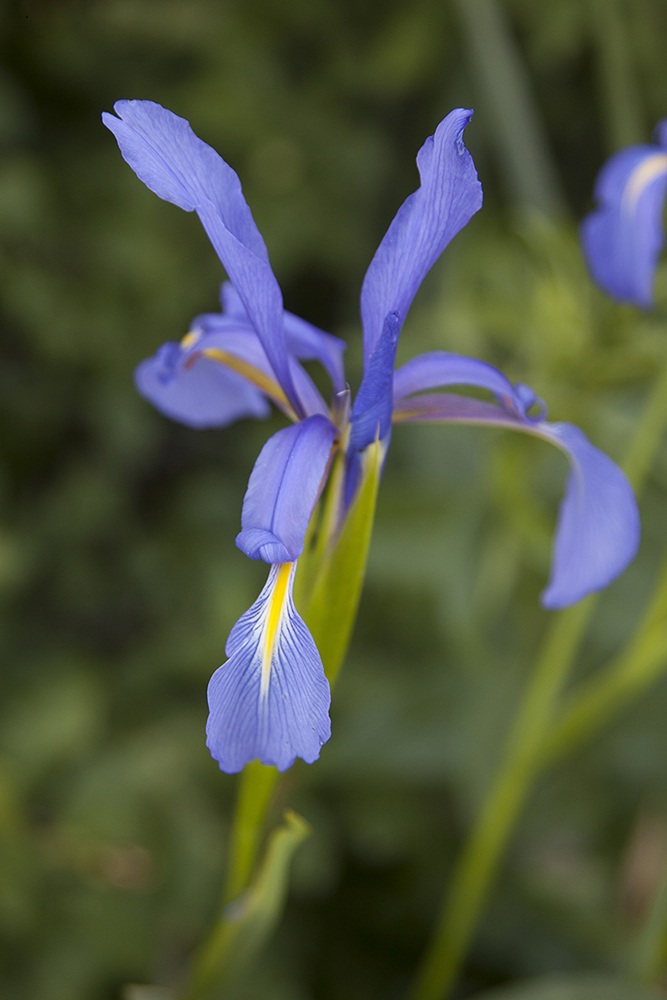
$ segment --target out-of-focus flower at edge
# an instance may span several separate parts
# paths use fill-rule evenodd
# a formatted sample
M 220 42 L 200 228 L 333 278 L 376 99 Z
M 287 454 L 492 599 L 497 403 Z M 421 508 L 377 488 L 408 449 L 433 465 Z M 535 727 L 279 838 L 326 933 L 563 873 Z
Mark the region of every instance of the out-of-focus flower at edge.
M 442 421 L 505 427 L 542 437 L 561 449 L 569 459 L 570 473 L 558 520 L 550 581 L 542 599 L 547 608 L 561 608 L 608 584 L 634 556 L 640 533 L 635 499 L 624 474 L 573 425 L 547 422 L 543 404 L 525 386 L 511 384 L 498 370 L 480 360 L 438 351 L 419 356 L 393 371 L 398 337 L 411 303 L 423 279 L 446 245 L 482 205 L 482 192 L 472 159 L 461 136 L 473 113 L 459 108 L 447 115 L 416 157 L 422 184 L 400 207 L 368 268 L 361 294 L 364 358 L 363 380 L 352 404 L 342 367 L 343 343 L 284 310 L 281 293 L 235 172 L 191 130 L 188 122 L 150 101 L 121 101 L 102 119 L 115 135 L 124 158 L 150 190 L 187 211 L 196 211 L 230 279 L 222 288 L 222 312 L 198 317 L 181 343 L 168 343 L 137 368 L 138 390 L 167 416 L 194 427 L 225 426 L 243 417 L 264 417 L 271 402 L 293 422 L 270 437 L 257 459 L 244 500 L 238 545 L 247 556 L 270 564 L 268 580 L 256 602 L 233 627 L 226 648 L 228 659 L 210 679 L 207 745 L 223 771 L 238 772 L 253 758 L 285 770 L 298 757 L 313 763 L 330 734 L 329 688 L 317 646 L 291 600 L 294 574 L 310 522 L 335 458 L 345 463 L 332 546 L 362 482 L 366 457 L 379 446 L 384 456 L 393 423 Z M 301 362 L 320 361 L 331 381 L 331 400 L 324 399 Z M 489 400 L 466 397 L 442 389 L 467 386 L 489 391 Z
M 662 214 L 667 186 L 667 118 L 656 127 L 654 144 L 628 147 L 613 155 L 602 168 L 595 183 L 594 196 L 599 206 L 583 220 L 581 230 L 583 250 L 592 277 L 605 292 L 615 299 L 645 308 L 652 307 L 654 278 L 659 256 L 664 243 Z

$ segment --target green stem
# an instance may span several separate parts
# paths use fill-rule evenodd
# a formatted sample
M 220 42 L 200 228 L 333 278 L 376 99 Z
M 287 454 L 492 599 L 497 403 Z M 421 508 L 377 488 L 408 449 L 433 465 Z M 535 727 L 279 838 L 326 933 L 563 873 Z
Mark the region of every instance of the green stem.
M 629 26 L 621 4 L 616 0 L 589 0 L 592 41 L 596 49 L 598 81 L 603 111 L 602 117 L 607 129 L 606 139 L 610 151 L 642 141 L 642 126 L 641 103 L 638 97 L 636 73 L 632 63 L 633 46 L 628 44 Z
M 665 627 L 667 623 L 667 557 L 663 563 L 657 588 L 641 623 L 627 649 L 589 679 L 581 683 L 569 696 L 554 728 L 548 735 L 542 748 L 543 764 L 549 763 L 568 752 L 606 724 L 629 700 L 642 692 L 667 666 Z M 661 442 L 667 420 L 667 364 L 656 379 L 624 465 L 627 475 L 637 492 L 641 490 Z
M 553 713 L 579 642 L 592 610 L 594 599 L 590 598 L 557 616 L 551 628 L 542 655 L 532 676 L 511 730 L 506 751 L 495 780 L 460 859 L 413 991 L 410 995 L 411 1000 L 439 1000 L 447 995 L 456 978 L 507 841 L 539 765 L 539 752 L 546 724 Z
M 667 864 L 663 863 L 663 870 L 661 879 L 652 909 L 642 930 L 635 952 L 635 969 L 638 979 L 648 984 L 658 982 L 664 967 L 667 919 Z
M 430 942 L 417 975 L 409 1000 L 440 1000 L 447 996 L 457 977 L 512 831 L 535 778 L 544 765 L 546 738 L 572 667 L 578 647 L 597 601 L 595 596 L 557 615 L 549 629 L 541 656 L 529 681 L 510 732 L 504 756 L 455 870 Z M 656 380 L 628 451 L 625 468 L 636 489 L 640 490 L 663 435 L 667 419 L 667 369 L 666 365 Z M 650 610 L 646 620 L 655 621 Z
M 230 860 L 223 898 L 223 904 L 231 902 L 246 888 L 252 874 L 258 853 L 266 816 L 273 792 L 280 776 L 276 768 L 263 765 L 257 761 L 253 761 L 244 770 L 240 777 L 237 804 L 230 840 L 229 855 Z
M 189 983 L 180 1000 L 212 1000 L 233 995 L 248 964 L 272 932 L 283 908 L 288 886 L 289 866 L 294 852 L 310 831 L 309 825 L 291 810 L 287 810 L 280 825 L 270 834 L 262 861 L 245 891 L 227 908 L 198 952 Z
M 357 611 L 369 548 L 383 454 L 382 446 L 378 442 L 366 449 L 361 486 L 342 526 L 336 534 L 343 484 L 342 460 L 334 471 L 320 526 L 320 537 L 314 546 L 314 555 L 306 556 L 298 569 L 304 569 L 306 582 L 298 581 L 297 600 L 319 649 L 328 679 L 332 689 L 346 652 Z M 241 962 L 234 952 L 239 918 L 238 911 L 247 905 L 248 890 L 257 871 L 257 861 L 273 794 L 281 777 L 276 768 L 252 761 L 240 776 L 237 802 L 230 840 L 226 881 L 219 918 L 195 956 L 190 981 L 180 1000 L 206 1000 L 229 972 L 230 961 Z M 269 838 L 269 851 L 275 837 Z
M 649 471 L 661 444 L 667 422 L 667 363 L 660 371 L 652 388 L 623 465 L 626 474 L 637 493 L 641 493 Z
M 661 577 L 653 599 L 636 633 L 626 648 L 593 676 L 577 685 L 569 695 L 554 727 L 547 737 L 541 750 L 542 767 L 567 754 L 605 727 L 618 712 L 650 686 L 667 668 L 667 560 L 664 560 Z
M 502 3 L 497 0 L 456 0 L 455 4 L 471 64 L 478 97 L 475 103 L 483 120 L 483 129 L 493 145 L 512 200 L 519 209 L 535 209 L 546 213 L 563 212 L 564 202 L 557 173 L 534 97 L 532 84 L 526 71 L 520 50 L 515 41 Z

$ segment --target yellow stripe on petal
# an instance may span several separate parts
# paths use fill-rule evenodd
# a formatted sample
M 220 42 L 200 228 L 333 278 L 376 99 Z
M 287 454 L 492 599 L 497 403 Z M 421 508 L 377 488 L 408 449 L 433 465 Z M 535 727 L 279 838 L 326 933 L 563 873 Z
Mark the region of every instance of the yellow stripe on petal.
M 207 348 L 202 351 L 202 355 L 224 364 L 229 369 L 238 373 L 259 389 L 286 413 L 292 420 L 297 421 L 297 416 L 281 387 L 277 382 L 254 365 L 226 351 L 216 348 Z
M 268 694 L 274 647 L 287 597 L 294 563 L 284 563 L 279 566 L 276 575 L 273 592 L 269 604 L 263 638 L 262 665 L 261 670 L 260 697 L 262 701 Z
M 622 209 L 632 214 L 635 210 L 637 203 L 647 186 L 660 176 L 667 172 L 667 153 L 657 153 L 645 160 L 632 171 L 628 179 L 622 198 Z

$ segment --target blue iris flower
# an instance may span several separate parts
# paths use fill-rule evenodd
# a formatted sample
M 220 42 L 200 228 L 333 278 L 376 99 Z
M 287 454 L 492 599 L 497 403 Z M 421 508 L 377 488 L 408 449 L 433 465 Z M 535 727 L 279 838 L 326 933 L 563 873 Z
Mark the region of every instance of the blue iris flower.
M 330 692 L 316 644 L 293 604 L 292 583 L 308 526 L 336 454 L 344 456 L 346 475 L 340 518 L 344 519 L 362 475 L 364 456 L 375 441 L 386 449 L 393 423 L 446 422 L 490 425 L 528 432 L 559 447 L 569 459 L 570 473 L 558 520 L 550 581 L 542 599 L 547 608 L 561 608 L 608 584 L 634 556 L 640 533 L 633 493 L 623 473 L 573 425 L 547 422 L 544 407 L 527 387 L 512 384 L 492 365 L 460 355 L 438 351 L 416 357 L 394 371 L 398 335 L 420 283 L 448 243 L 482 205 L 482 193 L 473 162 L 461 136 L 473 113 L 460 109 L 451 112 L 422 146 L 417 158 L 421 184 L 399 209 L 367 270 L 361 294 L 364 358 L 363 378 L 351 407 L 342 364 L 343 342 L 284 310 L 281 293 L 235 172 L 191 130 L 188 122 L 150 101 L 120 101 L 103 120 L 117 138 L 123 157 L 154 193 L 199 217 L 227 273 L 220 313 L 199 316 L 181 343 L 168 343 L 136 369 L 137 389 L 165 415 L 193 427 L 226 426 L 243 417 L 265 417 L 272 402 L 292 422 L 266 441 L 249 479 L 237 544 L 246 555 L 271 565 L 268 580 L 257 600 L 232 629 L 226 648 L 227 660 L 210 679 L 207 745 L 223 770 L 236 773 L 254 758 L 284 770 L 298 757 L 313 763 L 330 734 Z M 331 399 L 324 399 L 302 362 L 319 361 L 331 382 Z M 470 386 L 489 392 L 486 401 L 442 390 Z
M 664 243 L 662 213 L 667 187 L 667 118 L 656 127 L 654 144 L 628 147 L 613 155 L 604 166 L 597 177 L 594 194 L 599 207 L 587 216 L 581 228 L 583 250 L 592 277 L 607 294 L 616 299 L 645 308 L 652 306 L 654 278 L 659 255 Z

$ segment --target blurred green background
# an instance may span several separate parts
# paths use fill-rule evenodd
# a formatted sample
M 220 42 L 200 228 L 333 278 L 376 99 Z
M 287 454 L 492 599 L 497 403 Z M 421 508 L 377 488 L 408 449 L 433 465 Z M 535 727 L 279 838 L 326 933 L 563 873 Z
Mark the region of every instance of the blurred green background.
M 223 658 L 226 633 L 259 592 L 265 572 L 234 547 L 246 481 L 261 445 L 281 420 L 198 433 L 166 421 L 135 394 L 131 373 L 140 360 L 186 332 L 192 315 L 215 309 L 222 268 L 195 219 L 150 195 L 124 163 L 99 117 L 118 98 L 152 98 L 181 115 L 238 170 L 290 310 L 348 339 L 352 386 L 359 373 L 358 295 L 366 265 L 401 201 L 416 185 L 415 152 L 452 106 L 477 109 L 466 137 L 485 188 L 485 206 L 432 270 L 403 329 L 401 358 L 438 347 L 480 356 L 537 389 L 554 419 L 574 421 L 620 461 L 652 379 L 667 357 L 666 284 L 659 275 L 658 308 L 648 315 L 610 303 L 589 283 L 577 243 L 577 222 L 590 207 L 593 179 L 605 157 L 621 144 L 646 140 L 667 109 L 665 0 L 387 0 L 381 5 L 348 0 L 5 0 L 0 17 L 0 256 L 2 262 L 0 400 L 0 600 L 3 691 L 0 706 L 0 995 L 7 1000 L 113 1000 L 128 982 L 175 982 L 215 913 L 235 785 L 209 758 L 203 743 L 207 679 Z M 545 446 L 480 429 L 406 427 L 394 433 L 358 626 L 334 702 L 334 736 L 314 768 L 296 766 L 289 801 L 316 831 L 297 856 L 286 919 L 242 996 L 290 1000 L 352 1000 L 403 995 L 435 914 L 440 890 L 471 821 L 550 616 L 539 608 L 565 463 Z M 610 970 L 645 913 L 667 843 L 667 685 L 628 705 L 613 727 L 547 774 L 529 803 L 468 963 L 459 996 L 534 974 Z M 664 544 L 667 472 L 663 453 L 643 495 L 644 538 L 639 559 L 601 602 L 578 669 L 591 672 L 629 636 L 651 589 Z

